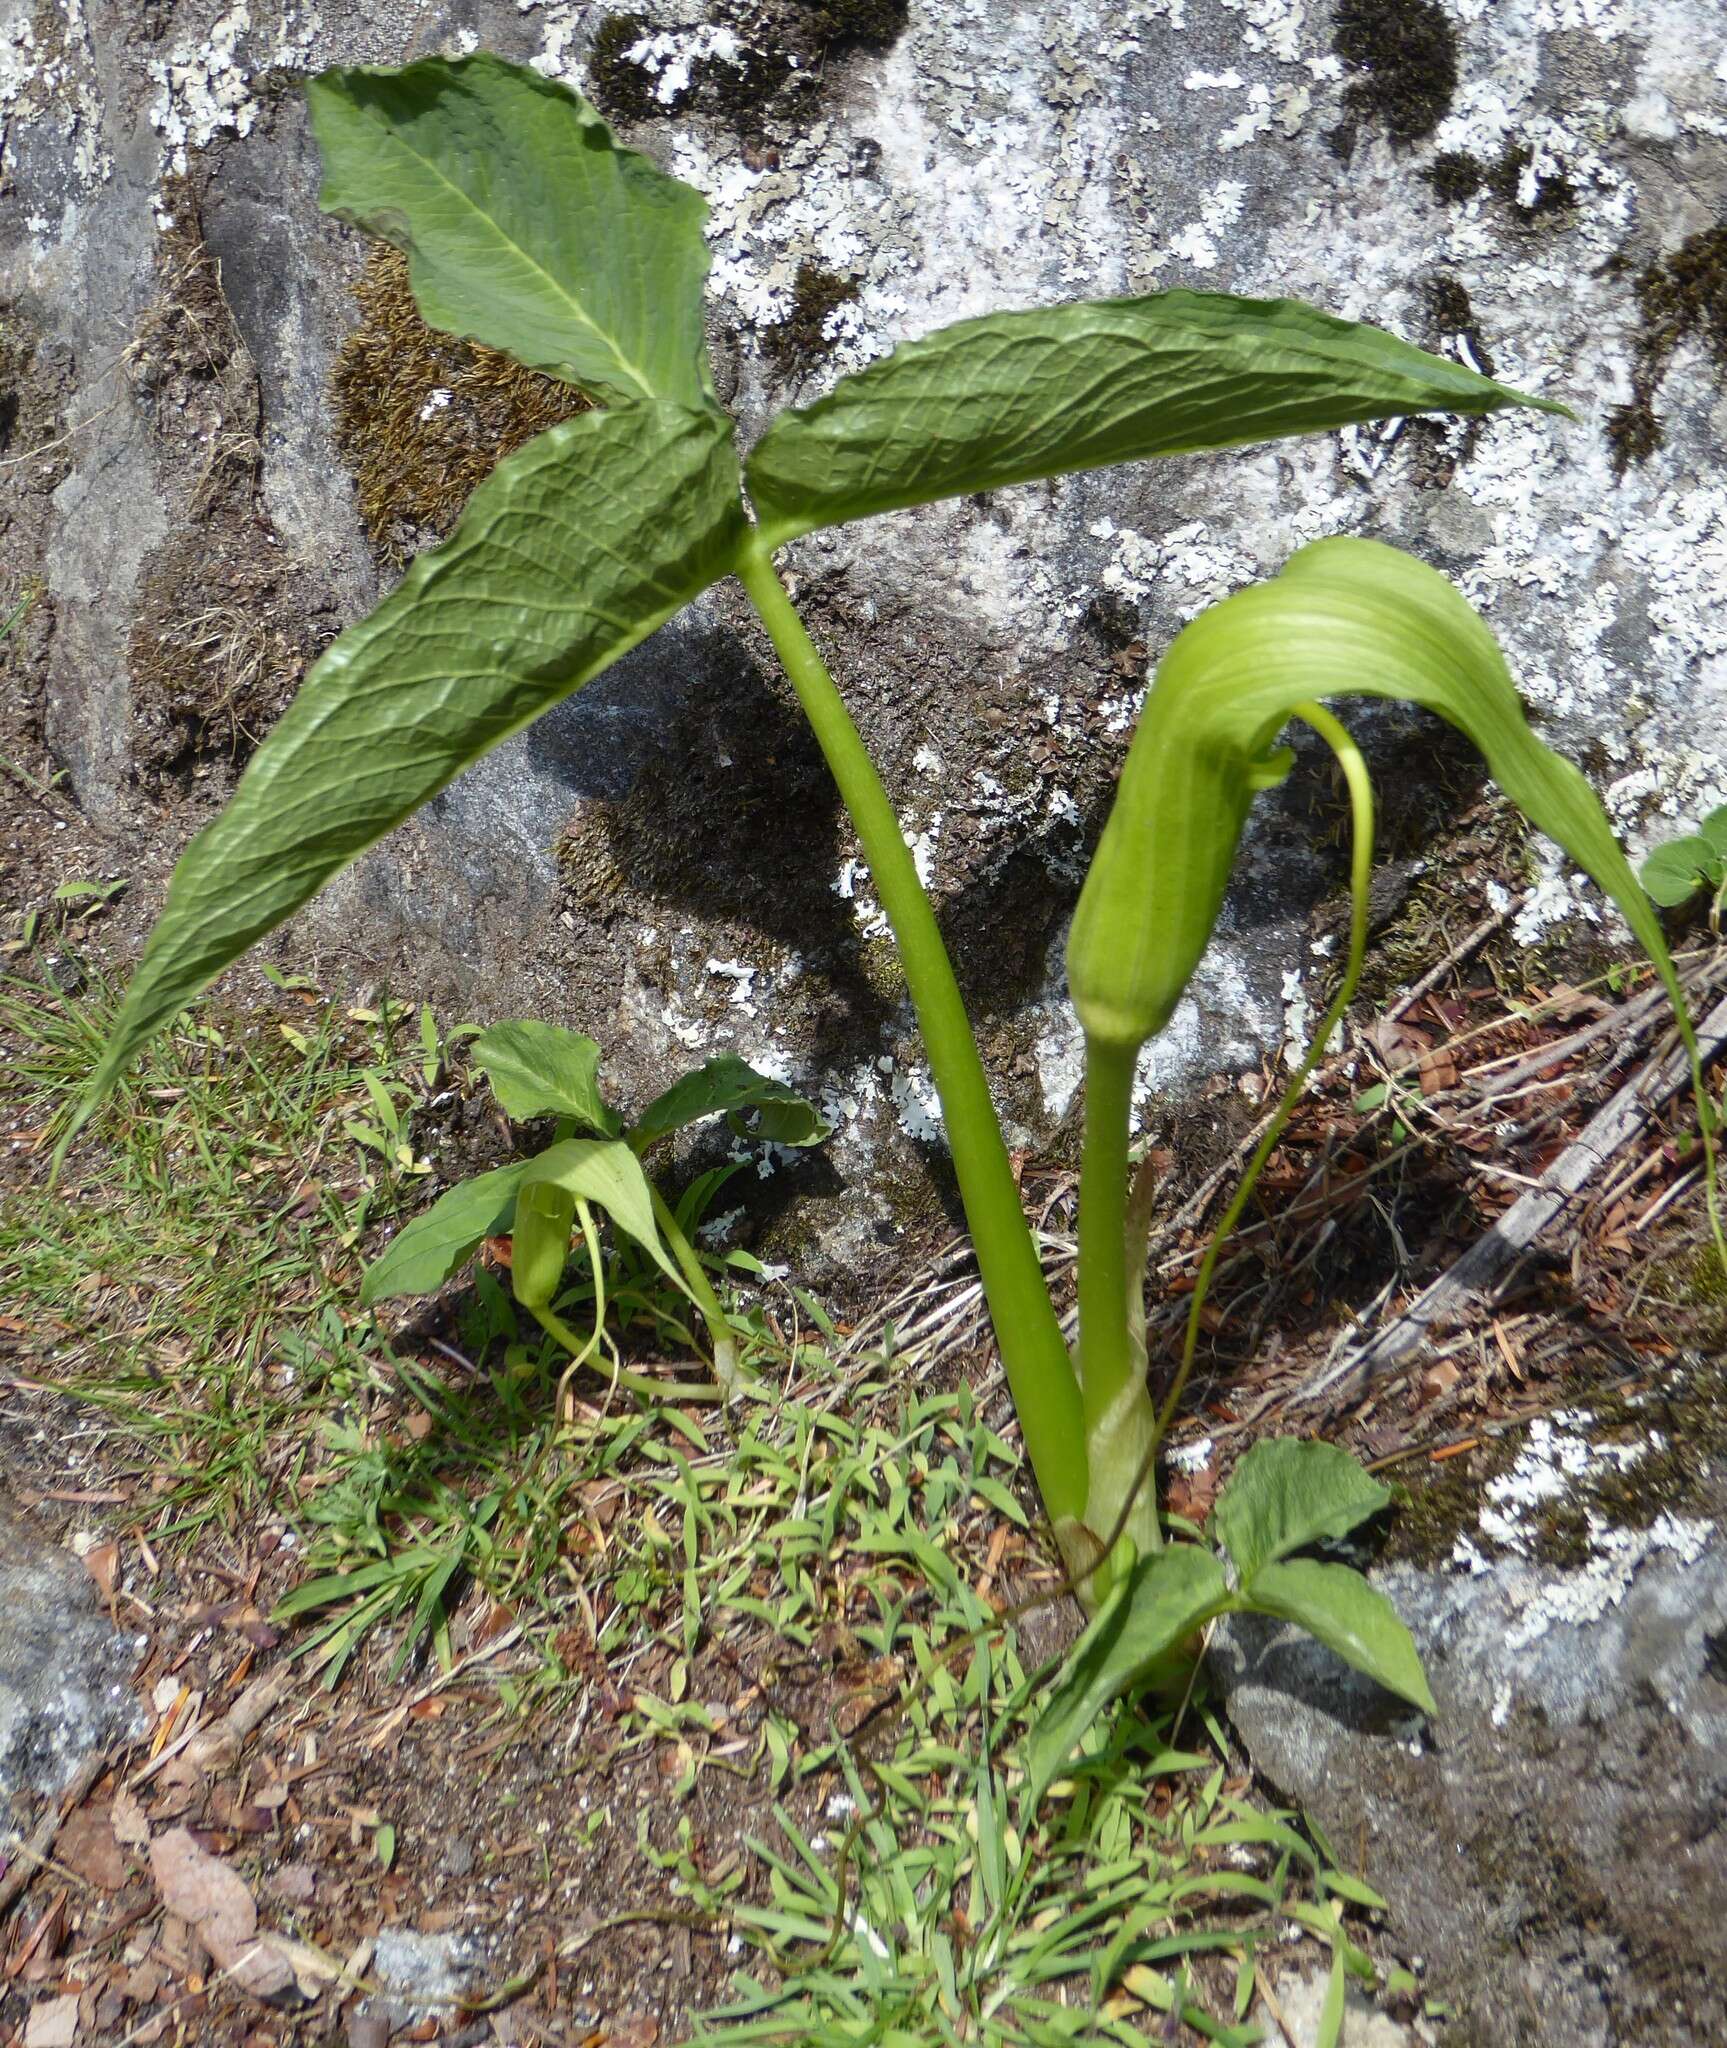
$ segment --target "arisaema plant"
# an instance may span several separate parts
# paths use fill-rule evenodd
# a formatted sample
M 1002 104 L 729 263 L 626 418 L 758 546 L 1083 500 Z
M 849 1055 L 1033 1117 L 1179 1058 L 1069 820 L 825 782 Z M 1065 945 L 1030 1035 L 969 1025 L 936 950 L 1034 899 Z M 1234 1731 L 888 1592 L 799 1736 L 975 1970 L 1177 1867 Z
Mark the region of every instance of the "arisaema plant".
M 1195 1291 L 1183 1353 L 1157 1405 L 1144 1348 L 1142 1249 L 1127 1209 L 1130 1094 L 1139 1051 L 1166 1023 L 1209 939 L 1253 795 L 1286 772 L 1279 730 L 1302 719 L 1336 750 L 1354 799 L 1355 918 L 1347 975 L 1307 1058 L 1311 1066 L 1361 968 L 1372 805 L 1361 757 L 1323 698 L 1367 693 L 1423 704 L 1468 734 L 1511 799 L 1602 885 L 1657 965 L 1696 1053 L 1662 934 L 1584 778 L 1533 738 L 1493 636 L 1444 578 L 1388 547 L 1342 538 L 1303 548 L 1277 577 L 1217 604 L 1181 633 L 1159 666 L 1071 932 L 1068 973 L 1087 1048 L 1077 1355 L 1070 1356 L 1023 1216 L 984 1070 L 934 916 L 881 779 L 774 565 L 784 545 L 822 526 L 1076 471 L 1428 412 L 1561 411 L 1382 332 L 1293 303 L 1178 291 L 988 315 L 916 339 L 770 424 L 743 459 L 703 352 L 704 201 L 615 142 L 591 106 L 538 73 L 480 56 L 325 73 L 309 89 L 330 212 L 403 248 L 424 318 L 577 386 L 596 403 L 497 466 L 446 544 L 417 559 L 392 595 L 326 653 L 251 762 L 228 808 L 188 848 L 80 1113 L 88 1116 L 141 1048 L 208 980 L 487 750 L 587 683 L 715 580 L 737 576 L 755 606 L 828 761 L 900 948 L 1023 1437 L 1064 1559 L 1093 1620 L 1045 1732 L 1043 1776 L 1104 1699 L 1171 1666 L 1211 1615 L 1245 1606 L 1295 1619 L 1411 1701 L 1430 1703 L 1414 1645 L 1387 1603 L 1355 1572 L 1290 1555 L 1376 1511 L 1386 1494 L 1342 1453 L 1312 1444 L 1264 1444 L 1245 1460 L 1212 1515 L 1219 1547 L 1165 1540 L 1151 1482 L 1157 1444 L 1192 1360 L 1210 1261 Z M 581 1151 L 580 1192 L 532 1176 L 531 1216 L 500 1199 L 489 1228 L 516 1223 L 537 1308 L 568 1246 L 573 1201 L 606 1202 L 602 1129 Z

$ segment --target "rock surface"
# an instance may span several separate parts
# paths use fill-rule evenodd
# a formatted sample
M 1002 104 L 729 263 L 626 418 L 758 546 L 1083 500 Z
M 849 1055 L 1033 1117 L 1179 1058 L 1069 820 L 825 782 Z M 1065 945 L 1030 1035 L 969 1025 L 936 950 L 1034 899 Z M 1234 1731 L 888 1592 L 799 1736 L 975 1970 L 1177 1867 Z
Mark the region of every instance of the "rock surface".
M 1485 1489 L 1480 1523 L 1457 1539 L 1449 1572 L 1395 1566 L 1375 1576 L 1415 1632 L 1441 1712 L 1429 1723 L 1345 1669 L 1310 1639 L 1257 1618 L 1233 1620 L 1214 1642 L 1213 1661 L 1233 1722 L 1256 1766 L 1284 1798 L 1315 1816 L 1338 1850 L 1390 1901 L 1392 1934 L 1425 1967 L 1423 1993 L 1452 2007 L 1446 2042 L 1532 2041 L 1549 2048 L 1678 2048 L 1727 2037 L 1727 1547 L 1719 1473 L 1712 1498 L 1617 1528 L 1590 1509 L 1583 1562 L 1562 1569 L 1540 1561 L 1535 1525 L 1553 1505 L 1587 1500 L 1590 1464 L 1627 1458 L 1631 1445 L 1592 1441 L 1588 1412 L 1533 1430 L 1517 1461 Z
M 102 1611 L 93 1582 L 76 1558 L 41 1537 L 0 1488 L 0 1813 L 20 1794 L 50 1798 L 59 1794 L 87 1756 L 138 1734 L 143 1723 L 128 1684 L 139 1653 L 136 1640 L 117 1629 Z
M 1316 536 L 1347 530 L 1400 541 L 1453 574 L 1489 613 L 1546 728 L 1586 763 L 1634 838 L 1723 796 L 1727 499 L 1719 474 L 1720 223 L 1727 208 L 1727 23 L 1712 0 L 1118 0 L 1024 10 L 1001 0 L 844 0 L 727 12 L 727 0 L 656 0 L 638 20 L 570 0 L 347 0 L 315 10 L 296 0 L 82 0 L 57 12 L 0 0 L 0 269 L 8 280 L 12 438 L 0 487 L 0 591 L 39 577 L 44 601 L 11 675 L 10 729 L 47 743 L 148 911 L 172 854 L 213 806 L 316 647 L 364 610 L 392 571 L 370 552 L 332 436 L 328 390 L 364 252 L 315 208 L 317 169 L 294 76 L 319 65 L 488 46 L 592 89 L 637 142 L 710 195 L 715 360 L 747 429 L 905 336 L 984 309 L 1180 284 L 1307 296 L 1571 401 L 1576 425 L 1523 416 L 1467 429 L 1422 424 L 1112 473 L 894 517 L 799 544 L 792 571 L 934 881 L 1012 1118 L 1046 1141 L 1073 1097 L 1078 1043 L 1058 995 L 1059 939 L 1153 653 L 1188 616 Z M 844 1210 L 861 1258 L 926 1198 L 913 1148 L 938 1132 L 930 1090 L 870 895 L 820 765 L 734 592 L 717 591 L 538 729 L 507 745 L 336 886 L 286 941 L 294 964 L 390 978 L 464 1015 L 530 1008 L 592 1029 L 632 1090 L 659 1084 L 676 1061 L 726 1046 L 825 1089 L 842 1137 L 799 1174 L 857 1182 Z M 1330 880 L 1296 798 L 1266 806 L 1216 948 L 1145 1076 L 1162 1088 L 1250 1057 L 1301 1018 L 1307 906 Z M 1589 906 L 1551 862 L 1523 928 Z M 1410 759 L 1406 720 L 1367 718 L 1383 760 Z M 1662 443 L 1616 478 L 1616 453 Z

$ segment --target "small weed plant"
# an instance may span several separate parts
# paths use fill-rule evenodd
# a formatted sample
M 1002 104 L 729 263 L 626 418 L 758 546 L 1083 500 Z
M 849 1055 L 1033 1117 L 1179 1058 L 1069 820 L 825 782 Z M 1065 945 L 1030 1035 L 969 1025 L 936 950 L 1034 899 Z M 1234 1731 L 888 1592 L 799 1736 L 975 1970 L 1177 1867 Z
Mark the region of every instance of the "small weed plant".
M 738 577 L 763 622 L 832 771 L 893 930 L 922 1031 L 1001 1354 L 1044 1505 L 1091 1624 L 1045 1716 L 1034 1777 L 1046 1784 L 1099 1707 L 1131 1685 L 1179 1683 L 1204 1624 L 1232 1608 L 1294 1620 L 1411 1702 L 1432 1705 L 1412 1640 L 1387 1602 L 1355 1570 L 1293 1554 L 1372 1515 L 1386 1493 L 1337 1450 L 1290 1441 L 1255 1448 L 1215 1507 L 1209 1542 L 1166 1533 L 1151 1480 L 1158 1443 L 1187 1382 L 1214 1261 L 1363 966 L 1373 802 L 1362 755 L 1322 699 L 1342 692 L 1400 699 L 1437 712 L 1474 740 L 1502 788 L 1615 902 L 1662 975 L 1690 1050 L 1714 1192 L 1712 1128 L 1695 1041 L 1656 917 L 1585 778 L 1535 739 L 1492 633 L 1446 579 L 1389 547 L 1344 537 L 1303 547 L 1276 576 L 1214 605 L 1180 633 L 1159 664 L 1071 930 L 1067 973 L 1087 1049 L 1076 1351 L 1070 1357 L 1023 1212 L 986 1076 L 932 909 L 878 772 L 774 565 L 779 550 L 815 529 L 1085 469 L 1422 413 L 1564 408 L 1305 305 L 1182 291 L 989 315 L 914 340 L 770 424 L 741 462 L 733 423 L 717 402 L 703 343 L 704 201 L 614 140 L 595 110 L 559 83 L 487 55 L 325 73 L 309 87 L 330 211 L 403 249 L 423 318 L 573 385 L 595 403 L 499 464 L 446 544 L 416 560 L 395 592 L 321 658 L 221 814 L 187 851 L 82 1108 L 88 1116 L 140 1049 L 209 979 L 488 749 L 588 682 L 718 578 Z M 1129 1199 L 1130 1096 L 1139 1053 L 1169 1020 L 1210 939 L 1253 797 L 1289 771 L 1277 736 L 1292 717 L 1317 730 L 1342 764 L 1355 819 L 1351 944 L 1339 991 L 1221 1223 L 1195 1287 L 1182 1353 L 1159 1402 L 1150 1393 L 1143 1329 L 1144 1220 Z M 623 1132 L 596 1116 L 515 1178 L 445 1199 L 412 1247 L 451 1227 L 420 1281 L 490 1230 L 515 1229 L 516 1295 L 549 1327 L 573 1229 L 597 1208 L 650 1248 L 666 1222 L 640 1176 L 643 1123 Z
M 627 1128 L 605 1098 L 598 1081 L 600 1047 L 581 1034 L 532 1020 L 514 1020 L 483 1031 L 472 1041 L 472 1065 L 486 1074 L 498 1107 L 511 1119 L 557 1118 L 557 1137 L 537 1156 L 467 1179 L 402 1230 L 366 1275 L 361 1298 L 366 1305 L 392 1296 L 431 1293 L 467 1262 L 484 1239 L 509 1232 L 513 1297 L 571 1357 L 566 1376 L 607 1356 L 606 1303 L 595 1212 L 600 1211 L 650 1258 L 701 1315 L 715 1360 L 714 1386 L 671 1386 L 628 1370 L 612 1355 L 612 1383 L 642 1394 L 710 1401 L 740 1391 L 735 1342 L 724 1310 L 688 1237 L 688 1207 L 710 1201 L 717 1186 L 705 1175 L 675 1212 L 642 1170 L 641 1154 L 683 1127 L 725 1116 L 735 1135 L 798 1147 L 818 1143 L 829 1133 L 814 1108 L 793 1090 L 729 1054 L 713 1058 L 655 1098 Z M 561 1310 L 572 1236 L 578 1229 L 589 1258 L 594 1322 L 586 1337 L 574 1332 Z
M 1643 862 L 1639 874 L 1653 902 L 1665 909 L 1683 909 L 1700 898 L 1707 903 L 1711 923 L 1718 929 L 1722 907 L 1727 895 L 1727 806 L 1720 806 L 1706 815 L 1695 834 L 1681 835 L 1655 845 Z

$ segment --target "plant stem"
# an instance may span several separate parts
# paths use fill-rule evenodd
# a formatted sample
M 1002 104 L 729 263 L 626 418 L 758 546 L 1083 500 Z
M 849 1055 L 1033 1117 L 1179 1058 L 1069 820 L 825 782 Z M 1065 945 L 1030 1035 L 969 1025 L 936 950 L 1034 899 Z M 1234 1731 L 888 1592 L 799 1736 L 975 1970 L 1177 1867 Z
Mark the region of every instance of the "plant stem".
M 992 1321 L 1030 1460 L 1057 1534 L 1084 1513 L 1087 1479 L 1081 1396 L 1021 1204 L 985 1074 L 947 951 L 894 810 L 848 710 L 759 539 L 752 538 L 743 550 L 736 570 L 772 640 L 848 810 L 880 901 L 893 930 L 924 1041 Z
M 1223 1248 L 1250 1199 L 1259 1176 L 1359 984 L 1365 957 L 1374 835 L 1374 797 L 1366 762 L 1349 732 L 1329 711 L 1315 702 L 1296 704 L 1292 712 L 1329 743 L 1348 784 L 1352 810 L 1351 913 L 1349 947 L 1343 976 L 1336 993 L 1250 1159 L 1235 1192 L 1207 1245 L 1192 1295 L 1179 1364 L 1157 1417 L 1154 1446 L 1166 1432 L 1190 1376 L 1211 1280 Z
M 529 1304 L 529 1311 L 546 1331 L 569 1352 L 577 1365 L 585 1365 L 602 1379 L 651 1400 L 666 1401 L 715 1402 L 725 1398 L 718 1385 L 662 1382 L 620 1367 L 609 1368 L 596 1362 L 591 1355 L 594 1346 L 584 1341 L 552 1308 Z
M 1134 1364 L 1128 1328 L 1128 1279 L 1126 1251 L 1129 1134 L 1132 1087 L 1137 1064 L 1138 1046 L 1089 1040 L 1086 1047 L 1084 1127 L 1078 1225 L 1079 1372 L 1087 1429 L 1096 1430 L 1131 1377 Z
M 1087 1583 L 1087 1596 L 1093 1605 L 1107 1592 L 1115 1569 L 1103 1547 L 1117 1526 L 1135 1556 L 1157 1551 L 1162 1543 L 1151 1461 L 1158 1419 L 1148 1389 L 1144 1348 L 1134 1341 L 1129 1289 L 1143 1288 L 1143 1268 L 1130 1274 L 1128 1260 L 1128 1167 L 1131 1103 L 1139 1046 L 1088 1038 L 1086 1046 L 1085 1113 L 1078 1223 L 1079 1367 L 1087 1440 L 1088 1488 L 1085 1524 L 1098 1544 L 1099 1575 Z
M 715 1377 L 728 1399 L 735 1395 L 740 1387 L 736 1342 L 730 1325 L 700 1259 L 656 1186 L 648 1183 L 655 1216 L 697 1308 L 706 1324 L 713 1349 Z

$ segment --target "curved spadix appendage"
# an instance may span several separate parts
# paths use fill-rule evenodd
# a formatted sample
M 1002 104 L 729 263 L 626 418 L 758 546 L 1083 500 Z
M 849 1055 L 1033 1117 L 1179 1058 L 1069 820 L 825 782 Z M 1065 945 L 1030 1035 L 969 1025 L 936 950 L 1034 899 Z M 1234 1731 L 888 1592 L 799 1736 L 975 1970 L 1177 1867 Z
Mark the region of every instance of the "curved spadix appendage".
M 1070 991 L 1088 1041 L 1098 1046 L 1137 1048 L 1166 1026 L 1212 936 L 1253 794 L 1285 772 L 1288 758 L 1270 752 L 1280 730 L 1302 700 L 1365 694 L 1424 705 L 1464 732 L 1481 751 L 1496 781 L 1531 824 L 1557 842 L 1618 907 L 1672 998 L 1688 1051 L 1709 1158 L 1711 1222 L 1722 1245 L 1715 1193 L 1712 1124 L 1697 1047 L 1680 983 L 1654 910 L 1621 850 L 1598 798 L 1577 768 L 1536 739 L 1499 648 L 1483 620 L 1445 577 L 1400 550 L 1375 542 L 1339 536 L 1304 547 L 1277 576 L 1212 606 L 1180 633 L 1158 667 L 1073 924 L 1067 954 Z

